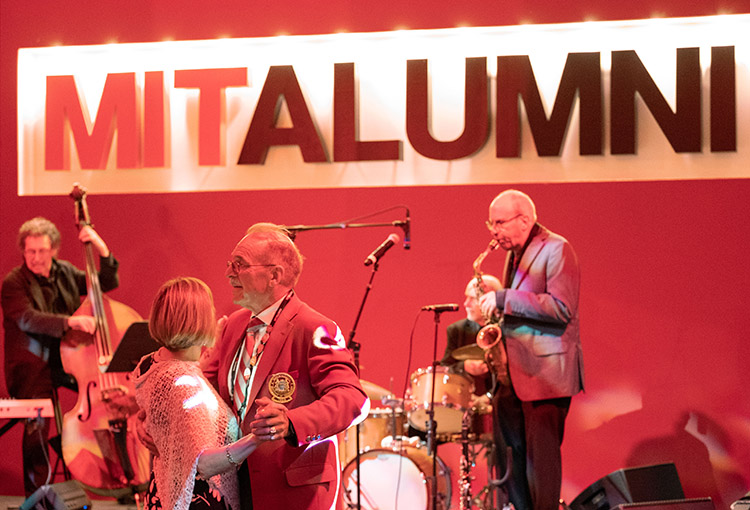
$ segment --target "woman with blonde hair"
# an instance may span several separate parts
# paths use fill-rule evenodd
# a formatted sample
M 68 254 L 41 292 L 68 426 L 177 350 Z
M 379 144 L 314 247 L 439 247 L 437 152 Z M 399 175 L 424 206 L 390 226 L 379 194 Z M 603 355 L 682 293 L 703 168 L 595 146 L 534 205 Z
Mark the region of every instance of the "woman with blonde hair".
M 255 435 L 242 437 L 234 414 L 204 377 L 198 364 L 202 349 L 213 345 L 216 334 L 215 313 L 211 291 L 204 282 L 196 278 L 182 277 L 167 281 L 159 290 L 152 305 L 149 323 L 150 334 L 161 346 L 157 351 L 142 358 L 134 372 L 137 402 L 146 415 L 144 429 L 151 436 L 159 454 L 154 457 L 152 477 L 146 497 L 146 509 L 206 509 L 239 510 L 238 483 L 236 469 L 256 448 Z

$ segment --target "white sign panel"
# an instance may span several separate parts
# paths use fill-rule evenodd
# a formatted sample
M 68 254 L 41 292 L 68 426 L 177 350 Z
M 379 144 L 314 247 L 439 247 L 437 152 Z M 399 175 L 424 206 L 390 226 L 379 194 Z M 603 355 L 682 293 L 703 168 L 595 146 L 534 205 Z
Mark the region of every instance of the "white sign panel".
M 750 15 L 392 32 L 19 49 L 18 72 L 19 195 L 66 194 L 74 181 L 102 193 L 479 184 L 496 183 L 739 178 L 750 177 L 750 96 L 741 92 L 750 88 Z

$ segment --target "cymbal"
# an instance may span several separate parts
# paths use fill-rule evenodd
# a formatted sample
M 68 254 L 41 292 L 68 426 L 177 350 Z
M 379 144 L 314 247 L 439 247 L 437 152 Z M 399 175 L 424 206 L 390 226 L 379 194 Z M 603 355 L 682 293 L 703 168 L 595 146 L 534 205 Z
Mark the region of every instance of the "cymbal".
M 395 410 L 403 410 L 404 399 L 397 398 L 393 395 L 388 395 L 381 398 L 382 404 Z
M 362 387 L 367 395 L 371 400 L 379 400 L 387 396 L 391 396 L 391 392 L 380 386 L 368 381 L 360 379 L 360 383 Z
M 460 347 L 456 349 L 451 352 L 451 356 L 455 359 L 459 361 L 472 360 L 484 360 L 484 350 L 475 343 Z

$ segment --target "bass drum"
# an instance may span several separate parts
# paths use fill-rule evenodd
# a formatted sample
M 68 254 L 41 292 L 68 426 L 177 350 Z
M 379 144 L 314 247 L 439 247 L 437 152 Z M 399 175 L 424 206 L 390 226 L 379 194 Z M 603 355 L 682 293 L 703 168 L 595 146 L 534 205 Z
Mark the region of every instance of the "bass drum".
M 437 457 L 437 505 L 433 508 L 432 489 L 429 477 L 432 472 L 432 458 L 420 448 L 403 445 L 400 450 L 382 449 L 370 450 L 360 455 L 361 478 L 360 483 L 360 498 L 361 508 L 367 510 L 380 510 L 389 509 L 410 510 L 430 509 L 449 510 L 451 501 L 451 483 L 449 470 L 441 459 Z M 357 482 L 356 459 L 352 459 L 345 467 L 342 474 L 342 484 L 345 500 L 349 508 L 357 507 Z
M 382 448 L 383 439 L 389 438 L 393 439 L 404 435 L 406 428 L 406 417 L 401 409 L 393 410 L 389 408 L 375 408 L 370 410 L 368 416 L 360 425 L 360 451 L 367 451 Z M 357 450 L 356 445 L 356 425 L 338 435 L 340 458 L 342 465 L 346 465 L 350 461 L 356 457 Z

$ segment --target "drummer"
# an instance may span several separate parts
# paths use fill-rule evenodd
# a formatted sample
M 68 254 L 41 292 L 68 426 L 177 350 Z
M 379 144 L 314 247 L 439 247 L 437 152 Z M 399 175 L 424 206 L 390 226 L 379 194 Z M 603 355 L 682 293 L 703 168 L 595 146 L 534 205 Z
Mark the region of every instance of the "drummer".
M 492 389 L 492 378 L 480 348 L 476 347 L 475 359 L 467 359 L 462 355 L 463 362 L 453 357 L 454 350 L 467 346 L 476 345 L 476 337 L 481 328 L 487 324 L 479 306 L 479 297 L 484 293 L 478 287 L 478 282 L 476 278 L 472 278 L 465 287 L 465 298 L 463 305 L 466 312 L 466 318 L 448 325 L 447 330 L 447 342 L 445 352 L 440 364 L 451 367 L 454 372 L 468 374 L 473 377 L 475 389 L 474 394 L 478 397 L 484 396 L 483 400 L 489 400 L 486 396 Z M 501 289 L 502 285 L 498 278 L 490 275 L 482 275 L 481 277 L 485 288 L 484 292 L 495 291 Z

